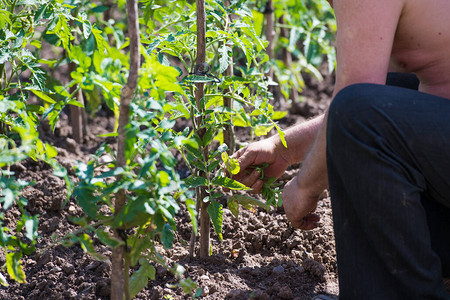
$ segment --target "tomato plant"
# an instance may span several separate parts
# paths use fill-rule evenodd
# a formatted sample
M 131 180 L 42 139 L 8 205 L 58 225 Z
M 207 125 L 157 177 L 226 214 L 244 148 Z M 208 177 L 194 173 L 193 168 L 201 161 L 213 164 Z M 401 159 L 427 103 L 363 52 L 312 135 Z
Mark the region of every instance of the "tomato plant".
M 115 131 L 107 135 L 118 139 L 118 149 L 105 143 L 88 163 L 78 165 L 76 172 L 79 182 L 73 194 L 86 215 L 71 220 L 81 227 L 68 235 L 64 244 L 79 243 L 84 250 L 98 259 L 105 259 L 96 252 L 95 239 L 114 250 L 123 249 L 125 293 L 132 298 L 155 276 L 155 264 L 162 264 L 180 278 L 179 284 L 187 293 L 198 294 L 195 283 L 181 276 L 183 269 L 176 265 L 168 265 L 156 246 L 171 247 L 177 229 L 174 219 L 181 207 L 186 207 L 192 220 L 194 248 L 200 213 L 207 218 L 199 225 L 208 236 L 207 242 L 200 245 L 202 255 L 209 254 L 209 222 L 221 241 L 224 204 L 237 216 L 240 207 L 279 205 L 279 192 L 270 178 L 263 188 L 264 203 L 243 194 L 226 195 L 222 189 L 249 190 L 244 185 L 229 178 L 227 172 L 237 172 L 238 166 L 229 155 L 245 143 L 226 135 L 235 127 L 249 128 L 252 138 L 276 131 L 284 142 L 284 134 L 276 121 L 287 114 L 274 109 L 272 87 L 280 83 L 286 96 L 286 86 L 300 90 L 302 86 L 300 70 L 307 69 L 318 75 L 314 66 L 320 64 L 324 54 L 328 54 L 328 60 L 333 64 L 333 53 L 328 43 L 329 17 L 321 2 L 273 1 L 275 20 L 287 16 L 274 27 L 289 29 L 290 37 L 275 36 L 274 49 L 286 49 L 294 55 L 293 63 L 288 72 L 277 56 L 271 59 L 266 52 L 268 42 L 264 32 L 264 17 L 261 12 L 266 3 L 240 0 L 227 1 L 209 0 L 205 1 L 202 34 L 199 38 L 198 8 L 201 1 L 184 1 L 142 0 L 139 4 L 141 14 L 138 21 L 141 28 L 137 43 L 131 38 L 130 23 L 123 17 L 112 19 L 112 1 L 105 4 L 87 1 L 30 0 L 23 3 L 16 0 L 1 0 L 0 17 L 0 200 L 2 213 L 15 204 L 23 213 L 14 230 L 0 224 L 0 244 L 5 250 L 7 259 L 6 270 L 12 280 L 25 281 L 20 259 L 34 250 L 38 217 L 28 215 L 25 209 L 26 201 L 19 192 L 27 183 L 15 179 L 9 167 L 27 158 L 44 161 L 53 167 L 56 175 L 66 178 L 69 196 L 72 188 L 67 173 L 55 160 L 57 152 L 52 146 L 40 140 L 37 127 L 44 119 L 54 129 L 64 108 L 69 105 L 88 111 L 92 117 L 103 103 L 113 111 L 116 118 Z M 55 69 L 66 64 L 70 65 L 67 82 L 60 82 L 50 76 Z M 179 163 L 174 156 L 177 151 L 191 174 L 183 179 L 178 173 Z M 41 58 L 44 47 L 50 47 L 55 54 L 52 58 Z M 131 47 L 137 47 L 142 63 L 131 63 L 136 56 Z M 133 89 L 125 89 L 133 72 L 136 76 Z M 122 107 L 125 91 L 129 94 L 126 107 Z M 0 283 L 7 285 L 6 278 L 0 272 Z M 123 9 L 126 1 L 118 1 L 117 8 Z M 274 78 L 267 75 L 271 66 L 274 70 Z M 177 123 L 187 124 L 185 128 L 178 128 Z M 318 15 L 327 21 L 319 21 Z
M 62 2 L 54 1 L 47 2 L 39 1 L 28 1 L 24 3 L 17 1 L 2 1 L 0 12 L 0 174 L 0 201 L 1 205 L 0 220 L 0 246 L 4 249 L 6 257 L 6 269 L 10 279 L 25 283 L 26 279 L 20 260 L 24 254 L 28 255 L 34 251 L 37 235 L 38 217 L 29 215 L 25 208 L 27 204 L 27 200 L 20 195 L 20 190 L 30 183 L 15 179 L 15 173 L 11 171 L 10 166 L 26 159 L 41 160 L 53 167 L 55 175 L 62 177 L 66 180 L 68 190 L 71 191 L 71 183 L 65 169 L 59 165 L 55 159 L 57 153 L 56 149 L 47 143 L 42 142 L 39 137 L 38 127 L 42 118 L 48 117 L 50 122 L 55 123 L 58 117 L 50 107 L 58 103 L 62 107 L 69 104 L 77 105 L 65 91 L 64 87 L 50 84 L 46 72 L 40 64 L 43 60 L 39 57 L 39 50 L 43 44 L 36 29 L 47 24 L 48 18 L 53 17 L 57 19 L 65 16 L 67 9 Z M 3 225 L 4 213 L 15 205 L 22 214 L 14 229 Z M 6 278 L 0 272 L 0 284 L 8 285 Z M 66 96 L 57 102 L 56 94 L 62 94 Z M 41 102 L 30 101 L 35 97 L 39 98 Z

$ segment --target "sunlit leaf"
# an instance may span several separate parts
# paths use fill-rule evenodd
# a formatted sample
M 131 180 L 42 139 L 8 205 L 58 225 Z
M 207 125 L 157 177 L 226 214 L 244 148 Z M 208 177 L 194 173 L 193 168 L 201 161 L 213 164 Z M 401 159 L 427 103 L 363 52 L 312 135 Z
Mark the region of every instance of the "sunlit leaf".
M 197 214 L 195 201 L 191 199 L 186 199 L 186 201 L 185 202 L 190 216 L 191 222 L 193 229 L 193 231 L 196 235 L 197 233 Z
M 202 186 L 206 186 L 208 185 L 208 181 L 206 178 L 198 176 L 190 176 L 184 180 L 184 185 L 188 188 L 190 188 Z
M 215 231 L 221 241 L 223 240 L 222 234 L 223 214 L 223 206 L 218 202 L 214 200 L 209 203 L 207 210 L 213 225 Z
M 130 293 L 130 297 L 133 298 L 141 291 L 147 286 L 148 282 L 149 279 L 153 280 L 155 279 L 156 269 L 151 265 L 148 262 L 141 260 L 142 264 L 138 270 L 134 272 L 130 279 L 129 286 Z
M 2 273 L 0 271 L 0 284 L 6 287 L 10 286 L 9 285 L 6 279 Z
M 26 278 L 20 259 L 22 255 L 21 254 L 21 253 L 10 252 L 6 252 L 6 261 L 7 271 L 10 277 L 14 280 L 20 283 L 26 283 Z
M 33 93 L 41 99 L 49 103 L 54 104 L 56 103 L 56 101 L 42 92 L 37 90 L 31 90 Z
M 217 177 L 212 180 L 212 183 L 217 186 L 220 186 L 231 189 L 232 190 L 250 190 L 250 188 L 249 188 L 243 184 L 237 181 L 227 177 Z
M 101 256 L 103 255 L 98 254 L 94 247 L 94 245 L 92 239 L 86 234 L 82 234 L 79 236 L 77 236 L 77 240 L 80 244 L 82 249 L 87 253 L 97 259 L 102 261 L 105 260 L 105 257 Z
M 238 203 L 246 207 L 246 206 L 250 205 L 254 206 L 258 206 L 267 210 L 269 209 L 269 208 L 266 203 L 263 202 L 252 197 L 245 195 L 236 194 L 231 196 L 228 199 L 229 202 L 233 202 Z

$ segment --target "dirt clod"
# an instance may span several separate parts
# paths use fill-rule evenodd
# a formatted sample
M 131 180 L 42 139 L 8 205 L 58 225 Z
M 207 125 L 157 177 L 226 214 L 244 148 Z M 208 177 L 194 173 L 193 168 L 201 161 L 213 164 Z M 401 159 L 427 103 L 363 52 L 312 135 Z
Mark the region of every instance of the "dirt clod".
M 186 269 L 183 276 L 192 278 L 203 291 L 202 299 L 208 300 L 227 299 L 245 299 L 276 300 L 283 299 L 306 300 L 319 293 L 338 294 L 337 283 L 337 272 L 332 225 L 330 200 L 325 192 L 316 212 L 321 215 L 321 226 L 311 231 L 302 231 L 292 228 L 286 218 L 282 208 L 272 208 L 268 211 L 257 208 L 250 210 L 241 208 L 239 217 L 235 218 L 225 204 L 223 214 L 223 241 L 219 241 L 211 227 L 211 243 L 212 255 L 209 259 L 189 258 L 189 241 L 192 228 L 189 215 L 183 206 L 176 218 L 177 230 L 174 246 L 168 250 L 161 249 L 161 253 L 166 255 L 168 264 L 178 263 Z M 99 262 L 88 256 L 78 244 L 67 247 L 53 245 L 55 237 L 60 237 L 79 228 L 68 221 L 69 216 L 82 216 L 82 210 L 73 198 L 67 201 L 64 180 L 54 175 L 49 165 L 29 159 L 11 167 L 18 178 L 35 183 L 23 189 L 22 195 L 28 202 L 27 208 L 29 214 L 39 214 L 38 238 L 37 249 L 41 251 L 25 257 L 21 260 L 29 283 L 20 285 L 12 281 L 7 289 L 1 289 L 0 299 L 88 299 L 105 300 L 110 298 L 110 262 Z M 76 185 L 77 179 L 73 168 L 79 161 L 86 162 L 104 141 L 114 146 L 114 139 L 99 138 L 99 134 L 111 132 L 114 127 L 114 117 L 99 116 L 89 122 L 91 133 L 83 145 L 76 144 L 69 135 L 71 131 L 67 117 L 60 119 L 55 136 L 41 128 L 43 138 L 57 149 L 60 154 L 57 159 L 61 165 L 68 169 L 68 173 Z M 135 299 L 189 299 L 180 288 L 169 289 L 177 281 L 172 274 L 156 264 L 156 279 L 149 282 L 147 287 L 137 295 Z M 304 116 L 291 115 L 280 121 L 281 126 L 287 127 L 323 110 L 329 100 L 327 86 L 319 85 L 312 79 L 307 80 L 320 91 L 305 90 L 306 101 L 301 106 Z M 4 226 L 13 226 L 21 216 L 17 208 L 12 208 L 5 212 Z M 299 165 L 294 165 L 288 169 L 279 181 L 281 186 L 296 175 Z M 111 251 L 94 238 L 94 247 L 103 255 L 109 258 Z M 240 142 L 249 141 L 250 133 L 237 127 L 236 133 Z M 6 263 L 5 254 L 0 249 L 0 265 Z M 106 156 L 101 159 L 106 162 L 112 159 Z

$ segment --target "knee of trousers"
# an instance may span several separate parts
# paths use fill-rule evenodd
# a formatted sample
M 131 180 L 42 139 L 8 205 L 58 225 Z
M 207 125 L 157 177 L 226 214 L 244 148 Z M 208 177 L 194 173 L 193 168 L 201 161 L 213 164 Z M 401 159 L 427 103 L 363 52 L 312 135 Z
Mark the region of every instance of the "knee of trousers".
M 362 83 L 348 86 L 337 93 L 329 108 L 327 124 L 327 142 L 332 145 L 336 142 L 341 141 L 341 131 L 357 133 L 359 128 L 372 124 L 378 116 L 378 112 L 385 109 L 389 104 L 389 92 L 384 85 Z

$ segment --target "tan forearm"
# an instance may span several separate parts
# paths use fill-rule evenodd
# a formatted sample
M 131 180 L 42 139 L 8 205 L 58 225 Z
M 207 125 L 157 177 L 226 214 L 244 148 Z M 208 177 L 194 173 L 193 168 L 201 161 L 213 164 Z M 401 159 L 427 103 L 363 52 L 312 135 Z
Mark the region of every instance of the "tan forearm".
M 297 182 L 301 188 L 312 191 L 310 193 L 317 193 L 317 197 L 328 186 L 328 182 L 326 160 L 326 128 L 328 111 L 323 117 L 323 121 L 319 129 L 315 140 L 302 165 L 297 177 Z
M 308 152 L 312 146 L 323 121 L 324 116 L 322 115 L 297 125 L 290 128 L 285 131 L 285 137 L 288 147 L 286 148 L 283 146 L 278 135 L 271 137 L 279 150 L 289 163 L 291 164 L 300 162 L 304 160 Z

